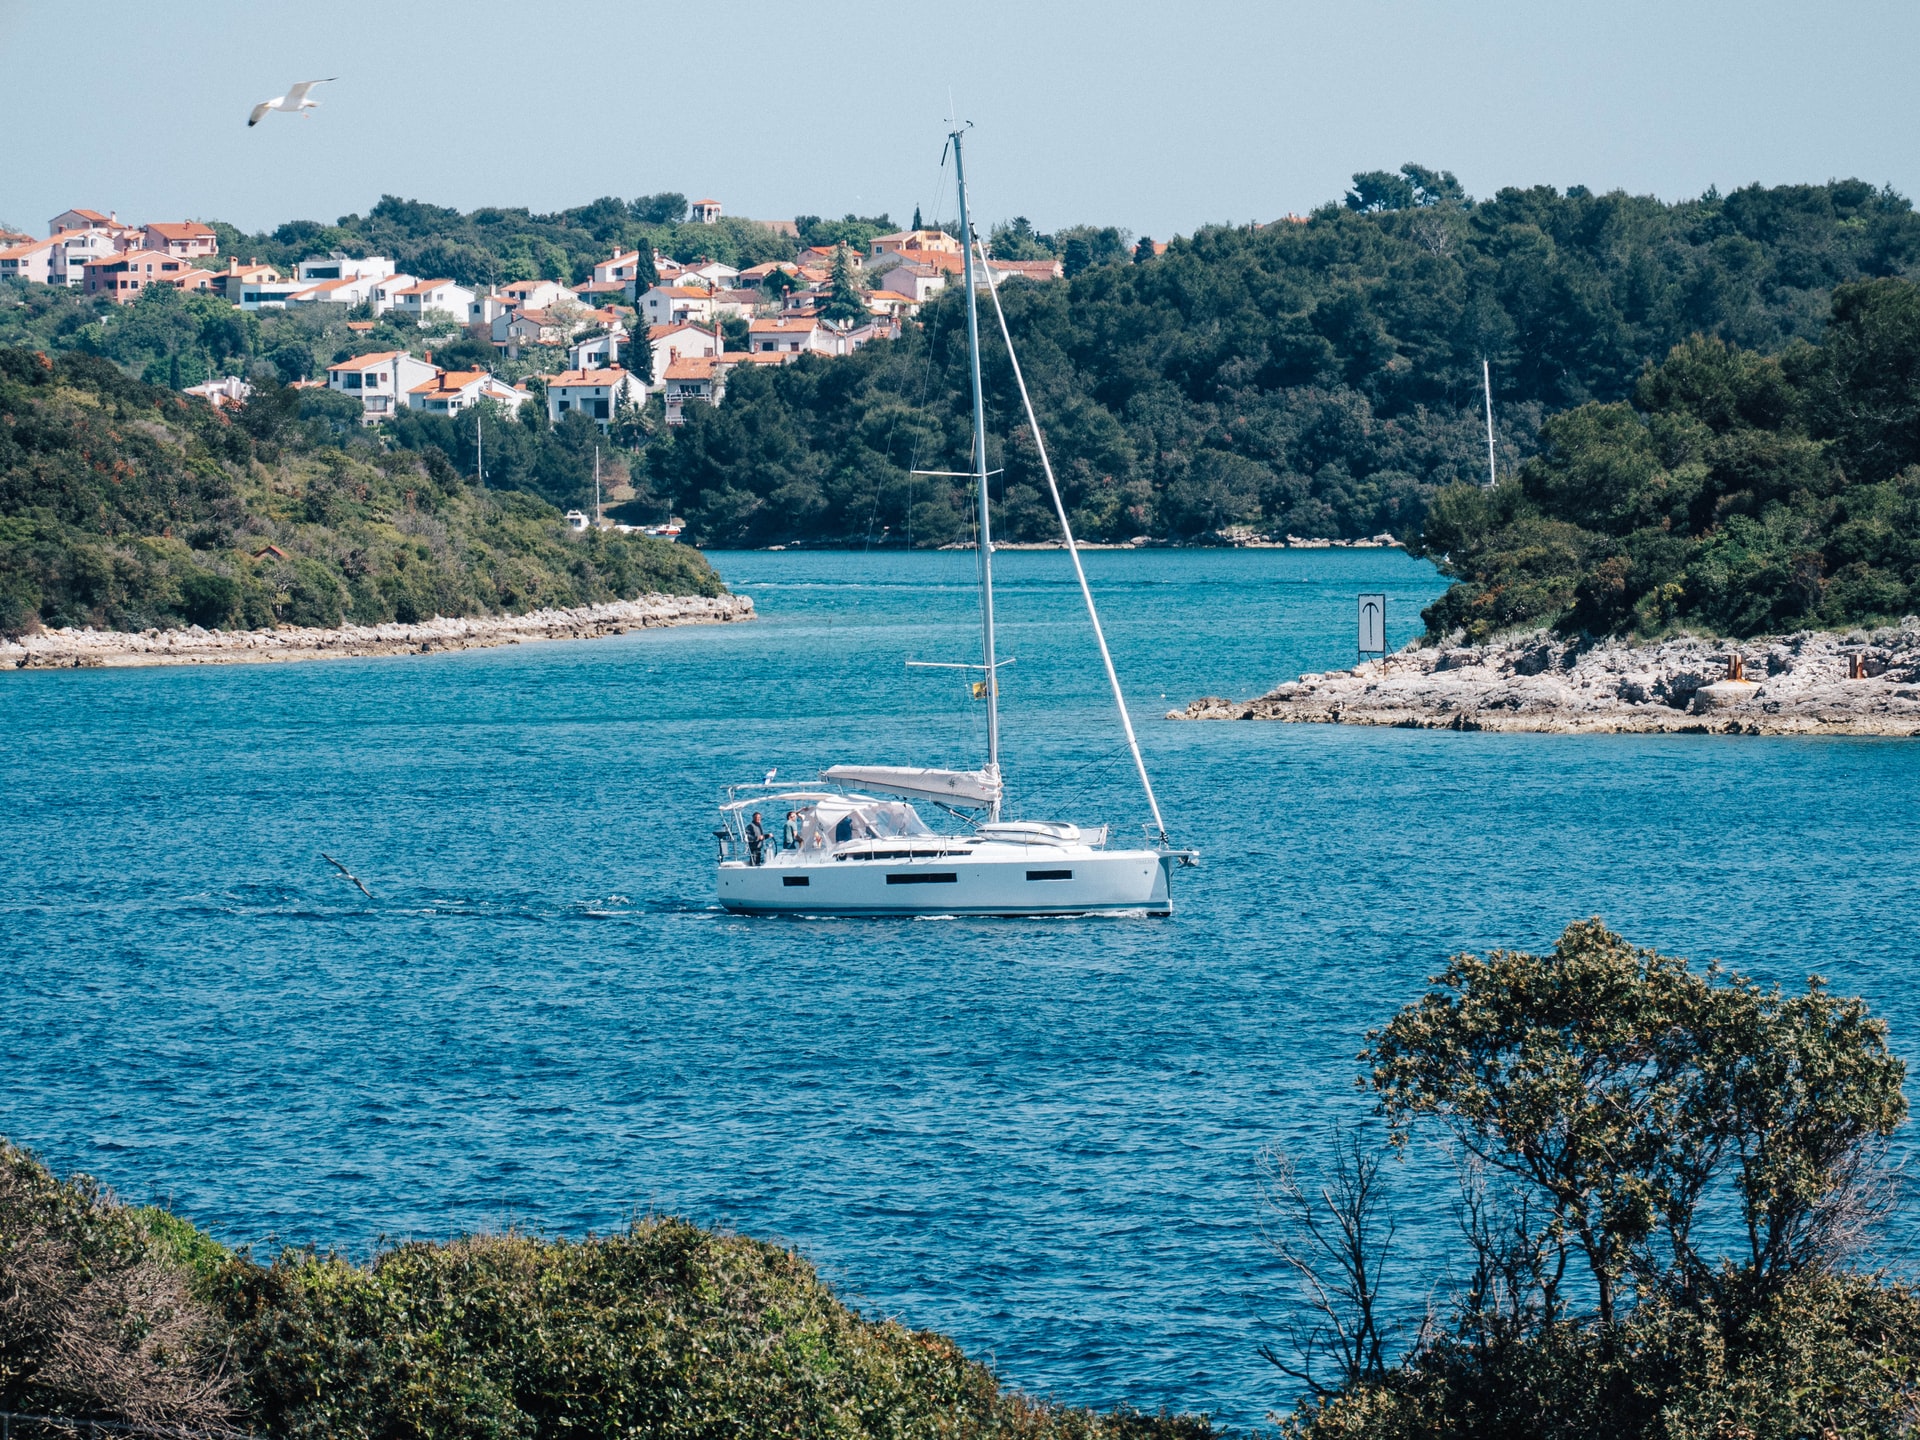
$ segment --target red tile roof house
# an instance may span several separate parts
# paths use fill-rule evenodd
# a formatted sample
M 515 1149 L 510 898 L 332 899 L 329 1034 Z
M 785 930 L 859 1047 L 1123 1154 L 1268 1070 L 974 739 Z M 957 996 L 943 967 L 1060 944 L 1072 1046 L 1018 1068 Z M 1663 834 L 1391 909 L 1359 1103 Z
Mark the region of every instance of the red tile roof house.
M 495 401 L 514 411 L 529 398 L 528 392 L 509 385 L 483 370 L 444 372 L 408 391 L 406 399 L 409 408 L 435 414 L 452 415 L 469 408 L 482 399 Z
M 717 333 L 690 323 L 651 325 L 647 333 L 653 361 L 649 384 L 664 383 L 667 368 L 677 359 L 713 356 L 721 351 L 721 341 Z
M 179 257 L 193 258 L 217 255 L 219 247 L 217 235 L 209 226 L 191 221 L 178 223 L 152 223 L 144 226 L 143 243 L 145 248 L 170 254 Z
M 433 313 L 458 322 L 464 322 L 475 299 L 474 292 L 446 278 L 424 280 L 389 294 L 388 298 L 393 309 L 425 326 Z
M 547 399 L 550 421 L 557 424 L 565 414 L 576 411 L 585 414 L 606 429 L 622 403 L 644 406 L 647 387 L 640 377 L 618 366 L 595 370 L 569 370 L 547 380 Z
M 185 260 L 159 251 L 136 250 L 94 260 L 83 265 L 83 289 L 86 294 L 104 296 L 119 305 L 138 300 L 140 291 L 152 284 L 167 284 L 190 289 L 210 289 L 216 276 L 211 272 L 197 270 Z
M 361 398 L 363 405 L 363 423 L 371 425 L 388 418 L 405 403 L 404 397 L 416 387 L 433 379 L 440 374 L 439 368 L 404 351 L 385 351 L 358 356 L 329 366 L 327 374 L 327 388 Z
M 726 375 L 738 364 L 783 365 L 800 359 L 798 352 L 728 352 L 718 355 L 674 359 L 667 367 L 665 374 L 664 405 L 666 422 L 671 426 L 685 423 L 683 408 L 689 401 L 718 405 L 724 399 Z
M 62 242 L 56 236 L 41 240 L 34 240 L 0 249 L 0 279 L 14 279 L 52 285 L 55 254 Z
M 837 347 L 833 333 L 811 318 L 782 317 L 771 319 L 756 319 L 749 323 L 749 349 L 755 353 L 797 353 L 810 351 L 825 354 L 835 353 Z

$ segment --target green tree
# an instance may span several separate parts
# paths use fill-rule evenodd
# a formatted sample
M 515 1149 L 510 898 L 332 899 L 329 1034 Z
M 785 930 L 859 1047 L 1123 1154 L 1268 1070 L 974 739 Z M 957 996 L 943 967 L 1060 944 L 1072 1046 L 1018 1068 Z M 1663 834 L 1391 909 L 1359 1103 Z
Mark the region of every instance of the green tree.
M 847 247 L 843 244 L 837 249 L 832 268 L 828 297 L 819 309 L 825 319 L 843 322 L 855 322 L 864 319 L 868 314 L 865 297 L 855 277 Z
M 1566 1306 L 1559 1278 L 1569 1257 L 1583 1261 L 1601 1325 L 1619 1320 L 1628 1279 L 1641 1290 L 1736 1309 L 1797 1272 L 1829 1265 L 1843 1253 L 1867 1190 L 1876 1144 L 1905 1119 L 1904 1065 L 1887 1050 L 1884 1027 L 1856 1000 L 1836 1000 L 1816 979 L 1798 996 L 1633 946 L 1595 920 L 1570 925 L 1547 957 L 1512 950 L 1455 957 L 1425 997 L 1368 1037 L 1369 1079 L 1399 1137 L 1419 1118 L 1437 1118 L 1472 1156 L 1537 1194 L 1549 1218 L 1541 1240 L 1560 1261 L 1545 1272 L 1542 1310 L 1550 1319 Z M 1743 1243 L 1735 1252 L 1713 1253 L 1704 1212 L 1721 1184 L 1738 1196 Z

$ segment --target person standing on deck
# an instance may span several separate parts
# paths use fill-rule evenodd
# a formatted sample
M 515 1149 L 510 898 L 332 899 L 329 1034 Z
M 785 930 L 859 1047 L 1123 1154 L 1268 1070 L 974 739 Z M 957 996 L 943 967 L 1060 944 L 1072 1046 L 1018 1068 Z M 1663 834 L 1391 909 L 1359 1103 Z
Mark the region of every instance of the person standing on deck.
M 759 866 L 763 863 L 764 851 L 768 836 L 763 824 L 761 812 L 755 812 L 746 830 L 751 865 Z
M 782 850 L 798 850 L 800 846 L 800 825 L 797 811 L 790 810 L 787 815 L 783 835 Z

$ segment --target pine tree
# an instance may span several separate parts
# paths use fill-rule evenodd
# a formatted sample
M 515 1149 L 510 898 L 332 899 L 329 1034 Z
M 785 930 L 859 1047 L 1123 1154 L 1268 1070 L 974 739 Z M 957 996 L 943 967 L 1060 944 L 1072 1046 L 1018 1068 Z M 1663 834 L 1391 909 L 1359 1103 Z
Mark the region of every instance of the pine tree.
M 830 293 L 826 303 L 821 308 L 821 313 L 825 318 L 838 321 L 854 321 L 867 317 L 867 309 L 864 297 L 855 279 L 847 247 L 843 244 L 837 248 L 832 270 Z

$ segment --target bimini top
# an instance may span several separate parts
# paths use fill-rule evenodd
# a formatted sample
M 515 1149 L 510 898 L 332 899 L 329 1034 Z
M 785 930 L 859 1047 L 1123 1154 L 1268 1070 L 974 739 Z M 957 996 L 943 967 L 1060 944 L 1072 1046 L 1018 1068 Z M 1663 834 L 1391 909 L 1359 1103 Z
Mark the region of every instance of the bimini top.
M 969 771 L 908 767 L 840 765 L 820 771 L 823 779 L 909 798 L 925 798 L 967 807 L 992 807 L 1002 798 L 1002 781 L 997 767 Z

